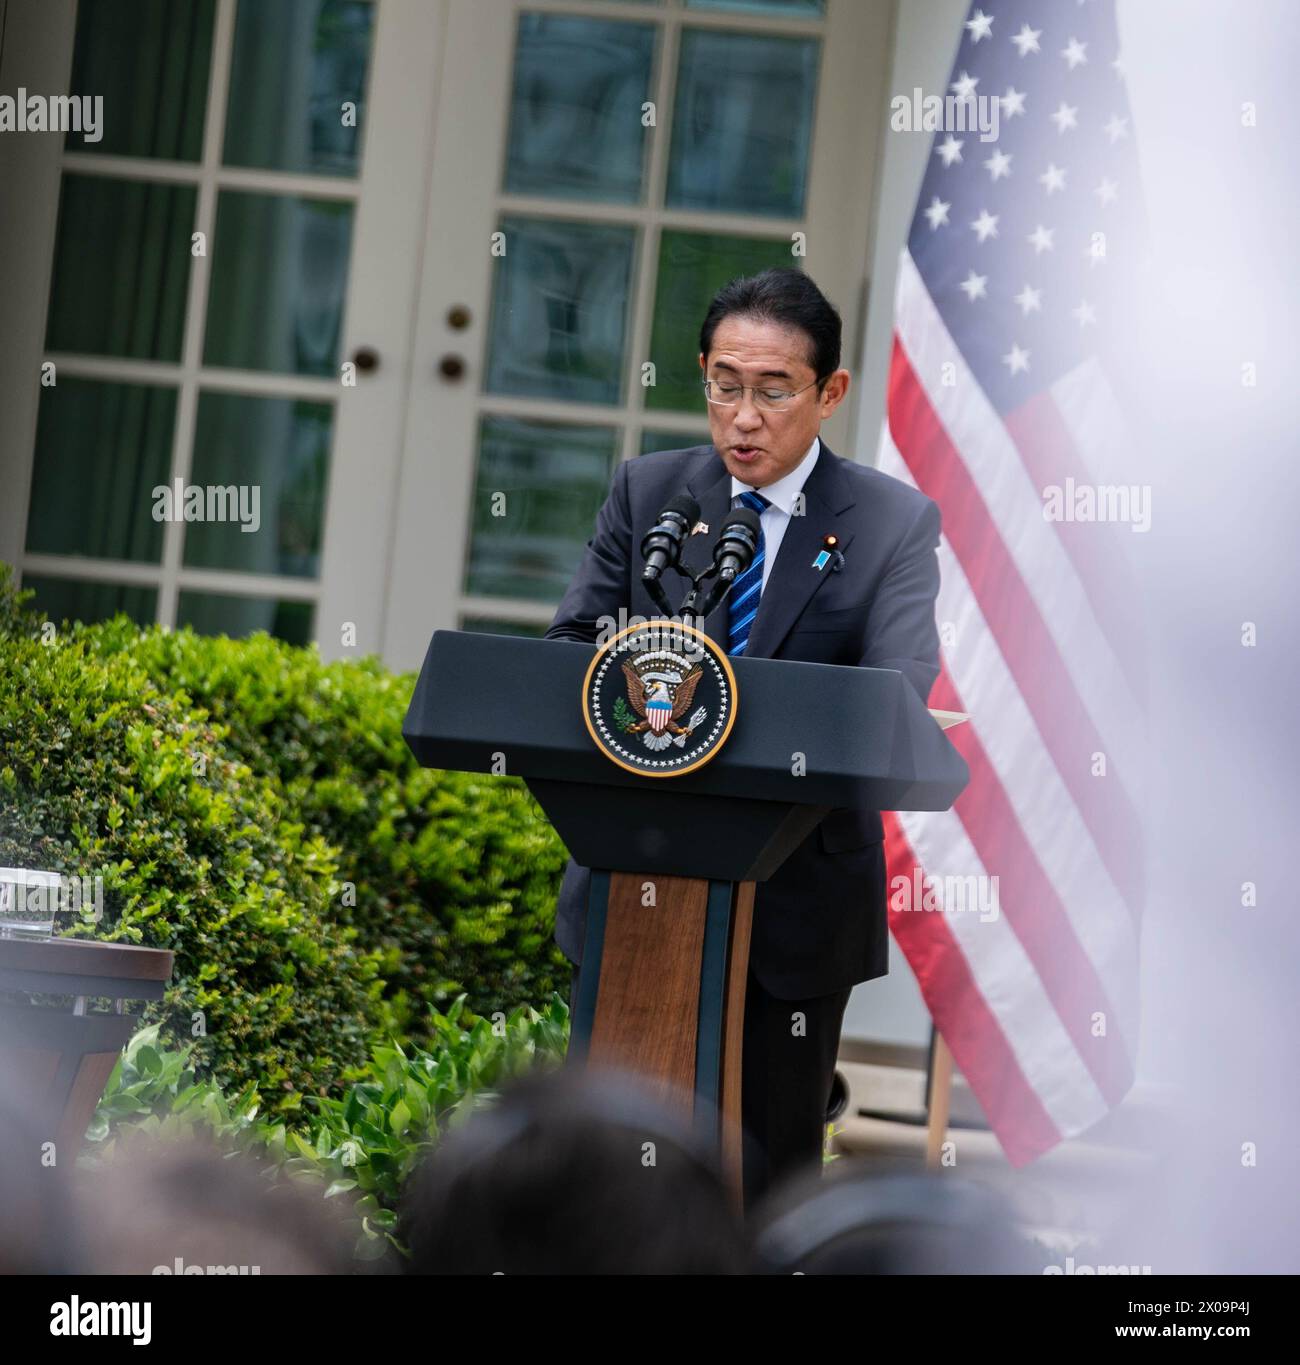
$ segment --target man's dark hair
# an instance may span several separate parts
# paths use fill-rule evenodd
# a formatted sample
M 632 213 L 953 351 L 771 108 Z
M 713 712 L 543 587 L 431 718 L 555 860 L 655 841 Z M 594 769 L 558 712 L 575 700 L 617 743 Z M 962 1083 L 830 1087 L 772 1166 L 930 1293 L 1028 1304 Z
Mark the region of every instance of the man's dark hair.
M 810 342 L 808 362 L 816 373 L 818 388 L 839 367 L 841 350 L 841 319 L 839 313 L 808 275 L 792 267 L 768 268 L 757 275 L 732 279 L 719 290 L 710 303 L 701 328 L 699 348 L 707 363 L 715 331 L 719 323 L 728 316 L 740 315 L 774 323 L 804 333 Z

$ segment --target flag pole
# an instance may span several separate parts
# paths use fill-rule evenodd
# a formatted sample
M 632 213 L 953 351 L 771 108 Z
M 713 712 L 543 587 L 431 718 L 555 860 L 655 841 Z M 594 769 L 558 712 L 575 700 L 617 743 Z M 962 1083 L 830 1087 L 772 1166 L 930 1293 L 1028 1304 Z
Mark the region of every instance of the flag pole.
M 927 1168 L 939 1168 L 941 1149 L 947 1134 L 949 1119 L 953 1065 L 952 1056 L 941 1034 L 936 1029 L 932 1031 L 931 1062 L 927 1102 L 928 1129 L 926 1159 Z

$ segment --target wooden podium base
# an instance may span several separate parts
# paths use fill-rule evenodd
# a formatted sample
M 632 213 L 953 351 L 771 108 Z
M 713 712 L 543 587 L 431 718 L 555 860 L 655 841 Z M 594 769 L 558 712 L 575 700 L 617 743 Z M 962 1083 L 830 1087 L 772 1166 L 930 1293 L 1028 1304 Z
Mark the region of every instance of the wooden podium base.
M 754 883 L 592 870 L 578 998 L 571 1023 L 570 1055 L 590 1066 L 615 1068 L 638 1075 L 649 1093 L 689 1119 L 718 1152 L 725 1180 L 739 1206 L 742 1192 L 741 1093 L 742 1042 Z

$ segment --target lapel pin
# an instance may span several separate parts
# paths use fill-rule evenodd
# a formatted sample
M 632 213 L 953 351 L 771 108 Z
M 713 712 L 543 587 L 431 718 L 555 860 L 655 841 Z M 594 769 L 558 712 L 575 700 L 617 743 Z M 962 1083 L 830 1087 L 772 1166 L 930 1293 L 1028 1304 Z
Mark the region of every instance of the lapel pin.
M 690 534 L 693 535 L 704 533 L 708 533 L 709 529 L 708 523 L 703 521 L 697 521 L 691 530 Z
M 838 548 L 838 537 L 833 534 L 826 534 L 823 538 L 823 546 L 812 562 L 812 567 L 819 572 L 825 568 L 828 563 L 832 564 L 832 572 L 839 572 L 844 566 L 844 555 Z

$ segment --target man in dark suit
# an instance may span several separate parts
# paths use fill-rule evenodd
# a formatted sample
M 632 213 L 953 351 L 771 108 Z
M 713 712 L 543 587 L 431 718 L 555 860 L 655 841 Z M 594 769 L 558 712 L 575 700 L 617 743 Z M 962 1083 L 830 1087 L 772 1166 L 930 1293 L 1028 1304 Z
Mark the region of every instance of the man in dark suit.
M 940 519 L 936 503 L 900 481 L 834 454 L 817 433 L 848 392 L 850 373 L 840 367 L 840 316 L 814 283 L 798 269 L 778 269 L 727 284 L 711 302 L 701 330 L 699 354 L 713 444 L 649 454 L 620 465 L 579 569 L 557 611 L 546 638 L 595 642 L 608 637 L 630 617 L 661 615 L 640 583 L 640 543 L 670 498 L 687 489 L 697 500 L 705 530 L 687 540 L 682 561 L 697 570 L 708 561 L 725 512 L 742 503 L 759 511 L 762 538 L 752 566 L 703 624 L 707 633 L 734 654 L 900 670 L 925 701 L 938 672 L 938 638 L 934 616 Z M 819 1158 L 844 1011 L 852 986 L 887 972 L 886 879 L 880 814 L 869 809 L 833 809 L 773 877 L 756 888 L 743 1043 L 742 1113 L 749 1140 L 743 1164 L 746 1206 L 777 1179 Z M 571 962 L 581 962 L 589 872 L 569 860 L 558 901 L 556 941 Z M 843 560 L 817 568 L 815 561 L 830 535 Z

